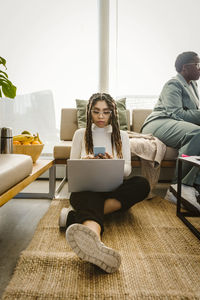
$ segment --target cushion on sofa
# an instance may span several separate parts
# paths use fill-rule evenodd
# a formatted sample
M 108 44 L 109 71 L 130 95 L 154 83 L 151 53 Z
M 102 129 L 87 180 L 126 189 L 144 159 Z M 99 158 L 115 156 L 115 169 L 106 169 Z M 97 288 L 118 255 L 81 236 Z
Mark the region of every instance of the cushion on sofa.
M 140 133 L 141 128 L 145 120 L 152 111 L 152 109 L 133 109 L 132 114 L 132 130 L 136 132 Z
M 60 133 L 60 140 L 64 140 L 68 141 L 72 140 L 74 133 L 78 128 L 77 115 L 77 109 L 75 108 L 64 108 L 61 110 L 61 114 Z
M 178 156 L 178 150 L 174 148 L 170 147 L 167 146 L 166 148 L 165 157 L 164 155 L 164 160 L 176 160 Z
M 70 155 L 71 147 L 72 145 L 72 141 L 60 141 L 59 143 L 54 146 L 54 151 L 53 156 L 54 154 L 54 159 L 69 159 Z
M 72 141 L 62 141 L 58 144 L 54 146 L 54 158 L 57 159 L 68 159 L 70 158 L 70 154 L 72 143 Z M 164 160 L 176 160 L 178 155 L 178 150 L 170 147 L 167 147 L 166 150 L 165 157 L 164 155 Z M 131 160 L 138 160 L 140 159 L 136 156 L 131 156 Z
M 122 130 L 128 130 L 128 126 L 126 108 L 126 98 L 121 99 L 117 100 L 116 99 L 116 103 L 118 112 L 120 128 Z M 86 126 L 86 111 L 88 100 L 82 100 L 76 99 L 77 112 L 78 128 L 85 128 Z
M 0 194 L 2 194 L 10 188 L 21 181 L 26 177 L 31 174 L 33 166 L 32 160 L 30 156 L 26 155 L 18 154 L 0 154 L 0 167 L 1 165 L 0 172 Z
M 166 150 L 165 155 L 163 160 L 169 161 L 173 160 L 175 161 L 177 159 L 178 155 L 178 150 L 170 147 L 166 147 Z M 131 160 L 133 161 L 137 161 L 141 159 L 139 157 L 135 155 L 131 155 Z

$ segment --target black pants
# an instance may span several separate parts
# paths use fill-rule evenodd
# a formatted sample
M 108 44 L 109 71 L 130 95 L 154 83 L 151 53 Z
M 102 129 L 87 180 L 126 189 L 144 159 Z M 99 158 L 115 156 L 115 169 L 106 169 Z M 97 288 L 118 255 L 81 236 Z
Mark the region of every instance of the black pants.
M 135 204 L 145 199 L 150 191 L 150 187 L 148 181 L 143 177 L 139 176 L 135 176 L 126 180 L 115 190 L 111 192 L 92 192 L 88 191 L 82 192 L 75 192 L 71 193 L 70 200 L 71 205 L 76 210 L 73 212 L 73 216 L 70 223 L 82 223 L 87 220 L 92 220 L 98 223 L 101 227 L 101 233 L 103 233 L 104 211 L 104 203 L 106 199 L 110 198 L 114 198 L 121 202 L 121 209 L 118 211 L 126 211 Z

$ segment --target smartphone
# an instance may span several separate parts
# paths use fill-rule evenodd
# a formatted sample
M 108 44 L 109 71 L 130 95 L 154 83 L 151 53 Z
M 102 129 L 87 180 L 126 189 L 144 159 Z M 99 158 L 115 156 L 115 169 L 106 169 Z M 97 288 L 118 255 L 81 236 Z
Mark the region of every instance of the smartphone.
M 105 155 L 105 147 L 101 146 L 98 146 L 94 147 L 93 151 L 94 149 L 93 153 L 94 151 L 94 156 L 98 156 L 100 154 Z

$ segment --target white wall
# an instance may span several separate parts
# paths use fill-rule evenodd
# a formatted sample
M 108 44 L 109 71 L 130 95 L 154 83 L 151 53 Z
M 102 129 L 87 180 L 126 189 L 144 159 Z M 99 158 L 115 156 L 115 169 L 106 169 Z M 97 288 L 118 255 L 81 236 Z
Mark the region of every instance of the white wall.
M 0 56 L 4 57 L 7 61 L 7 72 L 11 81 L 17 86 L 17 94 L 19 95 L 42 90 L 52 90 L 55 102 L 57 125 L 59 129 L 59 123 L 60 111 L 62 107 L 75 107 L 75 98 L 88 98 L 92 93 L 97 91 L 98 81 L 98 23 L 97 4 L 96 0 L 0 0 L 1 17 L 0 36 Z
M 17 95 L 43 90 L 52 90 L 55 102 L 57 128 L 59 129 L 59 123 L 60 111 L 62 107 L 74 107 L 76 98 L 88 98 L 94 92 L 98 90 L 98 78 L 99 72 L 98 67 L 99 57 L 98 39 L 99 35 L 98 22 L 98 0 L 0 0 L 1 16 L 0 34 L 1 38 L 0 56 L 7 58 L 8 76 L 18 88 Z M 199 22 L 200 0 L 110 0 L 110 44 L 109 65 L 110 69 L 109 90 L 113 96 L 128 95 L 158 95 L 165 81 L 175 74 L 174 61 L 177 55 L 183 51 L 193 50 L 200 54 L 199 31 Z
M 199 20 L 200 6 L 200 0 L 117 0 L 118 6 L 117 27 L 117 53 L 118 57 L 117 62 L 117 85 L 115 82 L 115 76 L 111 73 L 111 90 L 117 88 L 116 95 L 158 95 L 160 92 L 164 83 L 173 76 L 176 75 L 174 64 L 177 55 L 185 51 L 196 51 L 200 56 L 200 45 L 199 38 L 200 24 Z M 111 35 L 114 39 L 109 42 L 116 43 L 115 36 Z M 115 15 L 116 10 L 112 10 Z M 111 0 L 112 4 L 115 0 Z M 112 82 L 113 75 L 114 81 Z

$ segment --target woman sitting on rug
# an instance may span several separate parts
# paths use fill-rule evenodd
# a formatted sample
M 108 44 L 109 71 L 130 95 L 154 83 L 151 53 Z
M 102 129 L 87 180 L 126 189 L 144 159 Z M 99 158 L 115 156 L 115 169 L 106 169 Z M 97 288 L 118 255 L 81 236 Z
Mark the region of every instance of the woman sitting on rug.
M 96 265 L 105 271 L 109 273 L 115 272 L 119 268 L 121 261 L 120 253 L 104 245 L 101 241 L 101 236 L 103 232 L 104 215 L 117 211 L 126 211 L 135 204 L 146 198 L 150 190 L 148 181 L 145 178 L 138 176 L 123 180 L 125 181 L 115 190 L 110 192 L 75 192 L 71 193 L 70 200 L 71 207 L 62 209 L 59 221 L 60 229 L 66 229 L 66 238 L 69 244 L 76 254 L 82 259 Z M 91 96 L 87 106 L 87 127 L 79 129 L 74 134 L 71 152 L 70 159 L 94 158 L 93 150 L 93 146 L 106 145 L 106 152 L 104 156 L 100 155 L 99 158 L 108 159 L 125 159 L 124 176 L 128 176 L 131 172 L 131 157 L 128 134 L 124 131 L 120 131 L 118 122 L 116 105 L 114 100 L 109 94 L 103 93 L 98 93 Z

